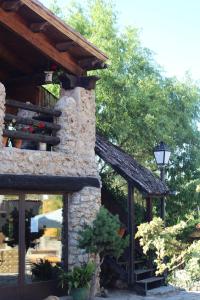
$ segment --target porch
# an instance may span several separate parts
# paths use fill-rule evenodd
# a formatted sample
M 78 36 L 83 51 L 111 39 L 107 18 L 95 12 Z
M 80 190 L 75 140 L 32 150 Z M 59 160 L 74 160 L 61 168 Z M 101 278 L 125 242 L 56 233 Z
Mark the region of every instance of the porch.
M 127 212 L 123 217 L 123 222 L 127 228 L 127 234 L 129 234 L 129 246 L 126 252 L 117 260 L 111 257 L 107 257 L 105 260 L 105 269 L 107 265 L 107 273 L 114 271 L 122 282 L 126 282 L 128 287 L 133 290 L 137 291 L 138 294 L 147 295 L 148 291 L 164 284 L 165 280 L 164 276 L 156 276 L 151 255 L 144 257 L 139 245 L 135 240 L 136 226 L 138 221 L 136 218 L 135 195 L 136 190 L 140 193 L 146 204 L 145 211 L 145 217 L 144 222 L 149 222 L 152 220 L 153 212 L 152 210 L 153 206 L 153 198 L 158 200 L 169 195 L 169 189 L 162 181 L 149 170 L 140 164 L 131 156 L 117 146 L 113 144 L 101 135 L 97 134 L 95 150 L 96 154 L 118 174 L 124 178 L 126 182 L 128 191 L 128 197 L 126 206 Z M 106 201 L 102 203 L 113 213 L 116 214 L 116 209 L 112 212 L 112 208 L 113 202 L 110 207 Z M 117 213 L 121 216 L 122 212 L 118 208 Z

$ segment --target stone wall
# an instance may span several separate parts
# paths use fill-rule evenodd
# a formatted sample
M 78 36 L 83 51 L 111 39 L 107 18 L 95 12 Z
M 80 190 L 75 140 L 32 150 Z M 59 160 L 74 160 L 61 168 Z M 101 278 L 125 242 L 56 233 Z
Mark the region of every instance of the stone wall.
M 53 148 L 54 151 L 50 152 L 42 151 L 24 150 L 12 148 L 5 148 L 0 142 L 0 174 L 20 174 L 43 175 L 74 176 L 89 176 L 98 177 L 97 166 L 95 160 L 95 154 L 94 150 L 95 144 L 95 96 L 94 91 L 88 91 L 83 88 L 78 88 L 68 91 L 63 91 L 62 96 L 56 105 L 56 109 L 63 111 L 61 117 L 55 119 L 56 123 L 61 125 L 61 130 L 57 133 L 61 141 L 59 145 Z M 100 207 L 101 198 L 100 189 L 90 187 L 86 187 L 79 192 L 68 195 L 69 199 L 69 209 L 68 213 L 69 221 L 69 232 L 68 236 L 69 244 L 69 266 L 70 268 L 85 261 L 87 258 L 81 250 L 77 248 L 78 233 L 82 227 L 84 223 L 91 223 Z M 0 84 L 0 136 L 2 136 L 4 114 L 5 94 L 5 90 L 2 84 Z
M 76 157 L 71 155 L 59 152 L 34 151 L 32 150 L 24 150 L 13 148 L 7 148 L 3 147 L 5 148 L 0 149 L 0 174 L 21 174 L 44 175 L 72 176 L 98 176 L 97 171 L 96 164 L 94 160 L 87 159 L 85 160 L 78 157 L 78 154 Z

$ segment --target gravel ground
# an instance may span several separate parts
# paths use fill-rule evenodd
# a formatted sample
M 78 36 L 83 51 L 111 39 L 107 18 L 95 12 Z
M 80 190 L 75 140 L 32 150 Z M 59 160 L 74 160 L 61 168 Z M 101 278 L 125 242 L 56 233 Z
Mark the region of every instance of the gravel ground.
M 191 292 L 183 291 L 169 292 L 165 294 L 161 293 L 159 293 L 154 295 L 143 297 L 145 296 L 140 296 L 136 295 L 132 292 L 126 291 L 112 291 L 114 292 L 109 292 L 109 294 L 107 298 L 101 298 L 97 297 L 96 300 L 102 300 L 106 299 L 111 300 L 200 300 L 200 292 Z M 71 297 L 63 297 L 59 299 L 62 300 L 71 300 Z

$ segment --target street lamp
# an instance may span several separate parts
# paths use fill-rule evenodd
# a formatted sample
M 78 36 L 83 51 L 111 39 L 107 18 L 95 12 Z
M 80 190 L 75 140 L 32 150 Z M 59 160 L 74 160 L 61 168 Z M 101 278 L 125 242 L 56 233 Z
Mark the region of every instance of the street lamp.
M 165 166 L 168 164 L 171 153 L 170 149 L 169 148 L 165 143 L 161 141 L 154 149 L 154 156 L 157 164 L 160 170 L 160 178 L 162 182 L 165 182 Z M 165 220 L 165 200 L 163 196 L 161 199 L 161 210 L 160 215 L 163 220 Z

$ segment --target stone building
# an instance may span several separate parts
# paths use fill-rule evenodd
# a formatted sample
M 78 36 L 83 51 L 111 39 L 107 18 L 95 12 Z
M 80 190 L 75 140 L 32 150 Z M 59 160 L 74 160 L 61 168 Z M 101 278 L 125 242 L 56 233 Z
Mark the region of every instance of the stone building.
M 84 223 L 92 221 L 100 207 L 100 181 L 95 160 L 95 83 L 98 78 L 87 75 L 87 71 L 106 67 L 107 56 L 54 15 L 39 2 L 35 0 L 9 1 L 0 0 L 0 7 L 0 143 L 0 218 L 4 219 L 0 231 L 0 299 L 4 300 L 41 299 L 55 292 L 57 285 L 54 281 L 38 282 L 33 282 L 30 272 L 30 263 L 37 262 L 42 258 L 59 261 L 55 250 L 48 245 L 60 245 L 55 235 L 49 235 L 40 232 L 40 224 L 33 222 L 35 215 L 30 206 L 31 200 L 41 203 L 50 198 L 51 206 L 63 206 L 63 230 L 66 242 L 63 257 L 65 264 L 71 267 L 84 261 L 84 253 L 77 248 L 77 235 Z M 54 68 L 53 82 L 61 82 L 60 100 L 56 101 L 54 97 L 43 88 L 44 83 L 51 83 L 51 72 Z M 17 204 L 11 212 L 4 209 L 4 202 L 13 200 Z M 45 249 L 40 245 L 42 233 L 47 245 Z M 38 211 L 38 216 L 45 215 L 42 205 Z M 27 208 L 27 199 L 29 199 L 29 208 Z M 57 232 L 62 227 L 58 224 Z M 10 265 L 10 269 L 2 267 Z M 50 207 L 49 212 L 54 210 Z
M 41 300 L 51 294 L 60 295 L 57 283 L 47 272 L 43 278 L 33 270 L 42 261 L 52 264 L 63 261 L 66 268 L 71 268 L 89 259 L 77 246 L 78 233 L 85 223 L 92 223 L 102 203 L 114 214 L 121 210 L 101 195 L 101 184 L 95 159 L 95 153 L 127 181 L 128 192 L 127 211 L 123 218 L 130 238 L 126 261 L 121 263 L 110 261 L 132 288 L 137 286 L 139 291 L 145 294 L 147 289 L 163 282 L 163 278 L 156 278 L 148 268 L 149 262 L 141 270 L 136 269 L 137 258 L 134 237 L 137 223 L 134 202 L 134 189 L 140 192 L 146 204 L 146 220 L 150 221 L 152 217 L 152 199 L 166 196 L 169 192 L 168 188 L 151 172 L 137 163 L 133 158 L 118 147 L 96 133 L 95 122 L 95 84 L 99 78 L 95 76 L 87 76 L 87 71 L 106 68 L 107 56 L 79 34 L 55 16 L 37 0 L 0 0 L 0 300 Z M 56 98 L 43 86 L 48 83 L 58 83 L 60 87 L 60 98 Z

